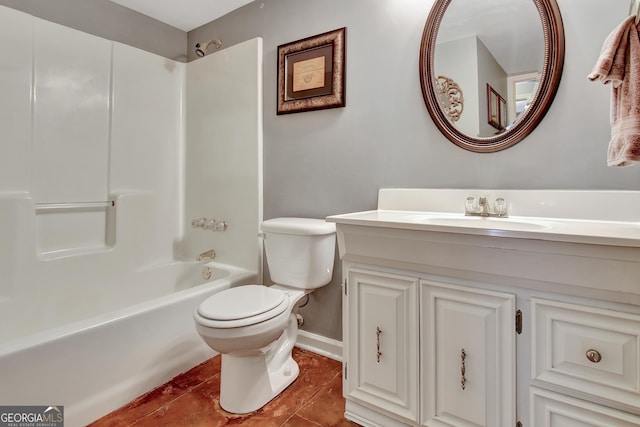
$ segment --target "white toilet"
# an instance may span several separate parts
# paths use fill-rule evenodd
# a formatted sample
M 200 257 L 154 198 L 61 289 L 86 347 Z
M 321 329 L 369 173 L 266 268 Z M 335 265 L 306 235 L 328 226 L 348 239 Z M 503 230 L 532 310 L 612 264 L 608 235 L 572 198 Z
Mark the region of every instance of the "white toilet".
M 270 287 L 259 285 L 246 285 L 228 289 L 213 295 L 202 302 L 194 312 L 197 331 L 207 344 L 222 355 L 220 394 L 220 405 L 228 412 L 242 414 L 257 410 L 279 394 L 298 377 L 299 369 L 291 355 L 298 329 L 296 313 L 299 304 L 304 297 L 315 289 L 329 283 L 332 279 L 335 250 L 335 224 L 318 219 L 298 218 L 277 218 L 262 222 L 266 256 L 271 278 L 276 284 Z

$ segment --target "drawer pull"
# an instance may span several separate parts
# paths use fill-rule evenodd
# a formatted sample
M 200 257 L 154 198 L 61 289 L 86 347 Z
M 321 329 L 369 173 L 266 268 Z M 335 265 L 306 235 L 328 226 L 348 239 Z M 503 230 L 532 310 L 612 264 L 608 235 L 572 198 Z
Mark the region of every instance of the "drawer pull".
M 381 329 L 378 326 L 376 330 L 377 340 L 377 362 L 380 363 L 381 358 L 382 354 L 380 350 L 381 345 L 380 340 L 380 336 L 382 333 Z
M 602 358 L 600 353 L 596 350 L 594 349 L 590 349 L 586 351 L 586 356 L 588 360 L 594 363 L 596 363 L 600 362 Z
M 465 390 L 466 385 L 466 381 L 465 372 L 466 372 L 465 365 L 466 353 L 464 349 L 465 348 L 461 349 L 461 353 L 460 358 L 461 356 L 461 390 Z

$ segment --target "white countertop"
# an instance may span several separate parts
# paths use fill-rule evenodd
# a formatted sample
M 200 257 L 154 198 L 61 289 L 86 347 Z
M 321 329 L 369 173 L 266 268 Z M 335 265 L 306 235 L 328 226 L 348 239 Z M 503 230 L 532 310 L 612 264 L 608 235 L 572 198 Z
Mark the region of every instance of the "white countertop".
M 379 209 L 375 210 L 329 216 L 326 220 L 340 224 L 473 235 L 615 246 L 640 247 L 640 221 L 628 221 L 633 218 L 640 218 L 640 211 L 636 205 L 640 199 L 640 192 L 573 191 L 501 190 L 389 189 L 381 189 L 379 199 Z M 535 214 L 552 214 L 561 200 L 564 207 L 556 216 L 537 216 L 511 215 L 507 218 L 464 216 L 464 194 L 478 195 L 487 193 L 500 197 L 505 195 L 510 206 L 509 212 L 521 212 L 523 206 L 531 207 Z M 586 218 L 571 218 L 568 213 L 587 213 Z M 598 210 L 604 211 L 603 220 L 598 219 Z M 542 206 L 545 211 L 536 211 L 535 206 Z M 455 205 L 461 212 L 454 211 L 452 199 Z M 611 218 L 621 218 L 624 220 L 611 220 Z M 389 209 L 398 206 L 402 209 Z M 532 195 L 536 200 L 530 202 Z
M 480 217 L 466 217 L 462 214 L 416 211 L 374 210 L 326 217 L 327 221 L 342 224 L 436 232 L 454 233 L 487 236 L 567 242 L 589 244 L 640 247 L 640 223 L 636 222 L 580 220 L 534 217 L 484 218 Z

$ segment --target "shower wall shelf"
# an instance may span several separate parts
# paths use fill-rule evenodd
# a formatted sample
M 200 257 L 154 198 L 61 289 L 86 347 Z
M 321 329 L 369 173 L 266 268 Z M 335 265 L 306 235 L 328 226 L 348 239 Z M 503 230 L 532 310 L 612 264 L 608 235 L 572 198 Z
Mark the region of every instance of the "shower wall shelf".
M 45 260 L 49 260 L 106 251 L 115 245 L 115 200 L 107 200 L 105 201 L 88 201 L 35 203 L 36 250 L 39 258 Z

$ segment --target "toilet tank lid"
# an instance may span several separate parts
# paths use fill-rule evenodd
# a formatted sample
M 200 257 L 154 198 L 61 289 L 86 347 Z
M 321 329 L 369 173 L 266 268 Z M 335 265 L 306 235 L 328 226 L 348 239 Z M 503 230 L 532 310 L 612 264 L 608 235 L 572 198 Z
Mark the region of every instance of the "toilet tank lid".
M 290 217 L 286 218 L 277 218 L 266 220 L 262 223 L 262 230 L 266 233 L 277 233 L 299 235 L 322 235 L 336 233 L 336 228 L 335 223 L 326 222 L 324 219 L 302 218 L 297 218 Z

